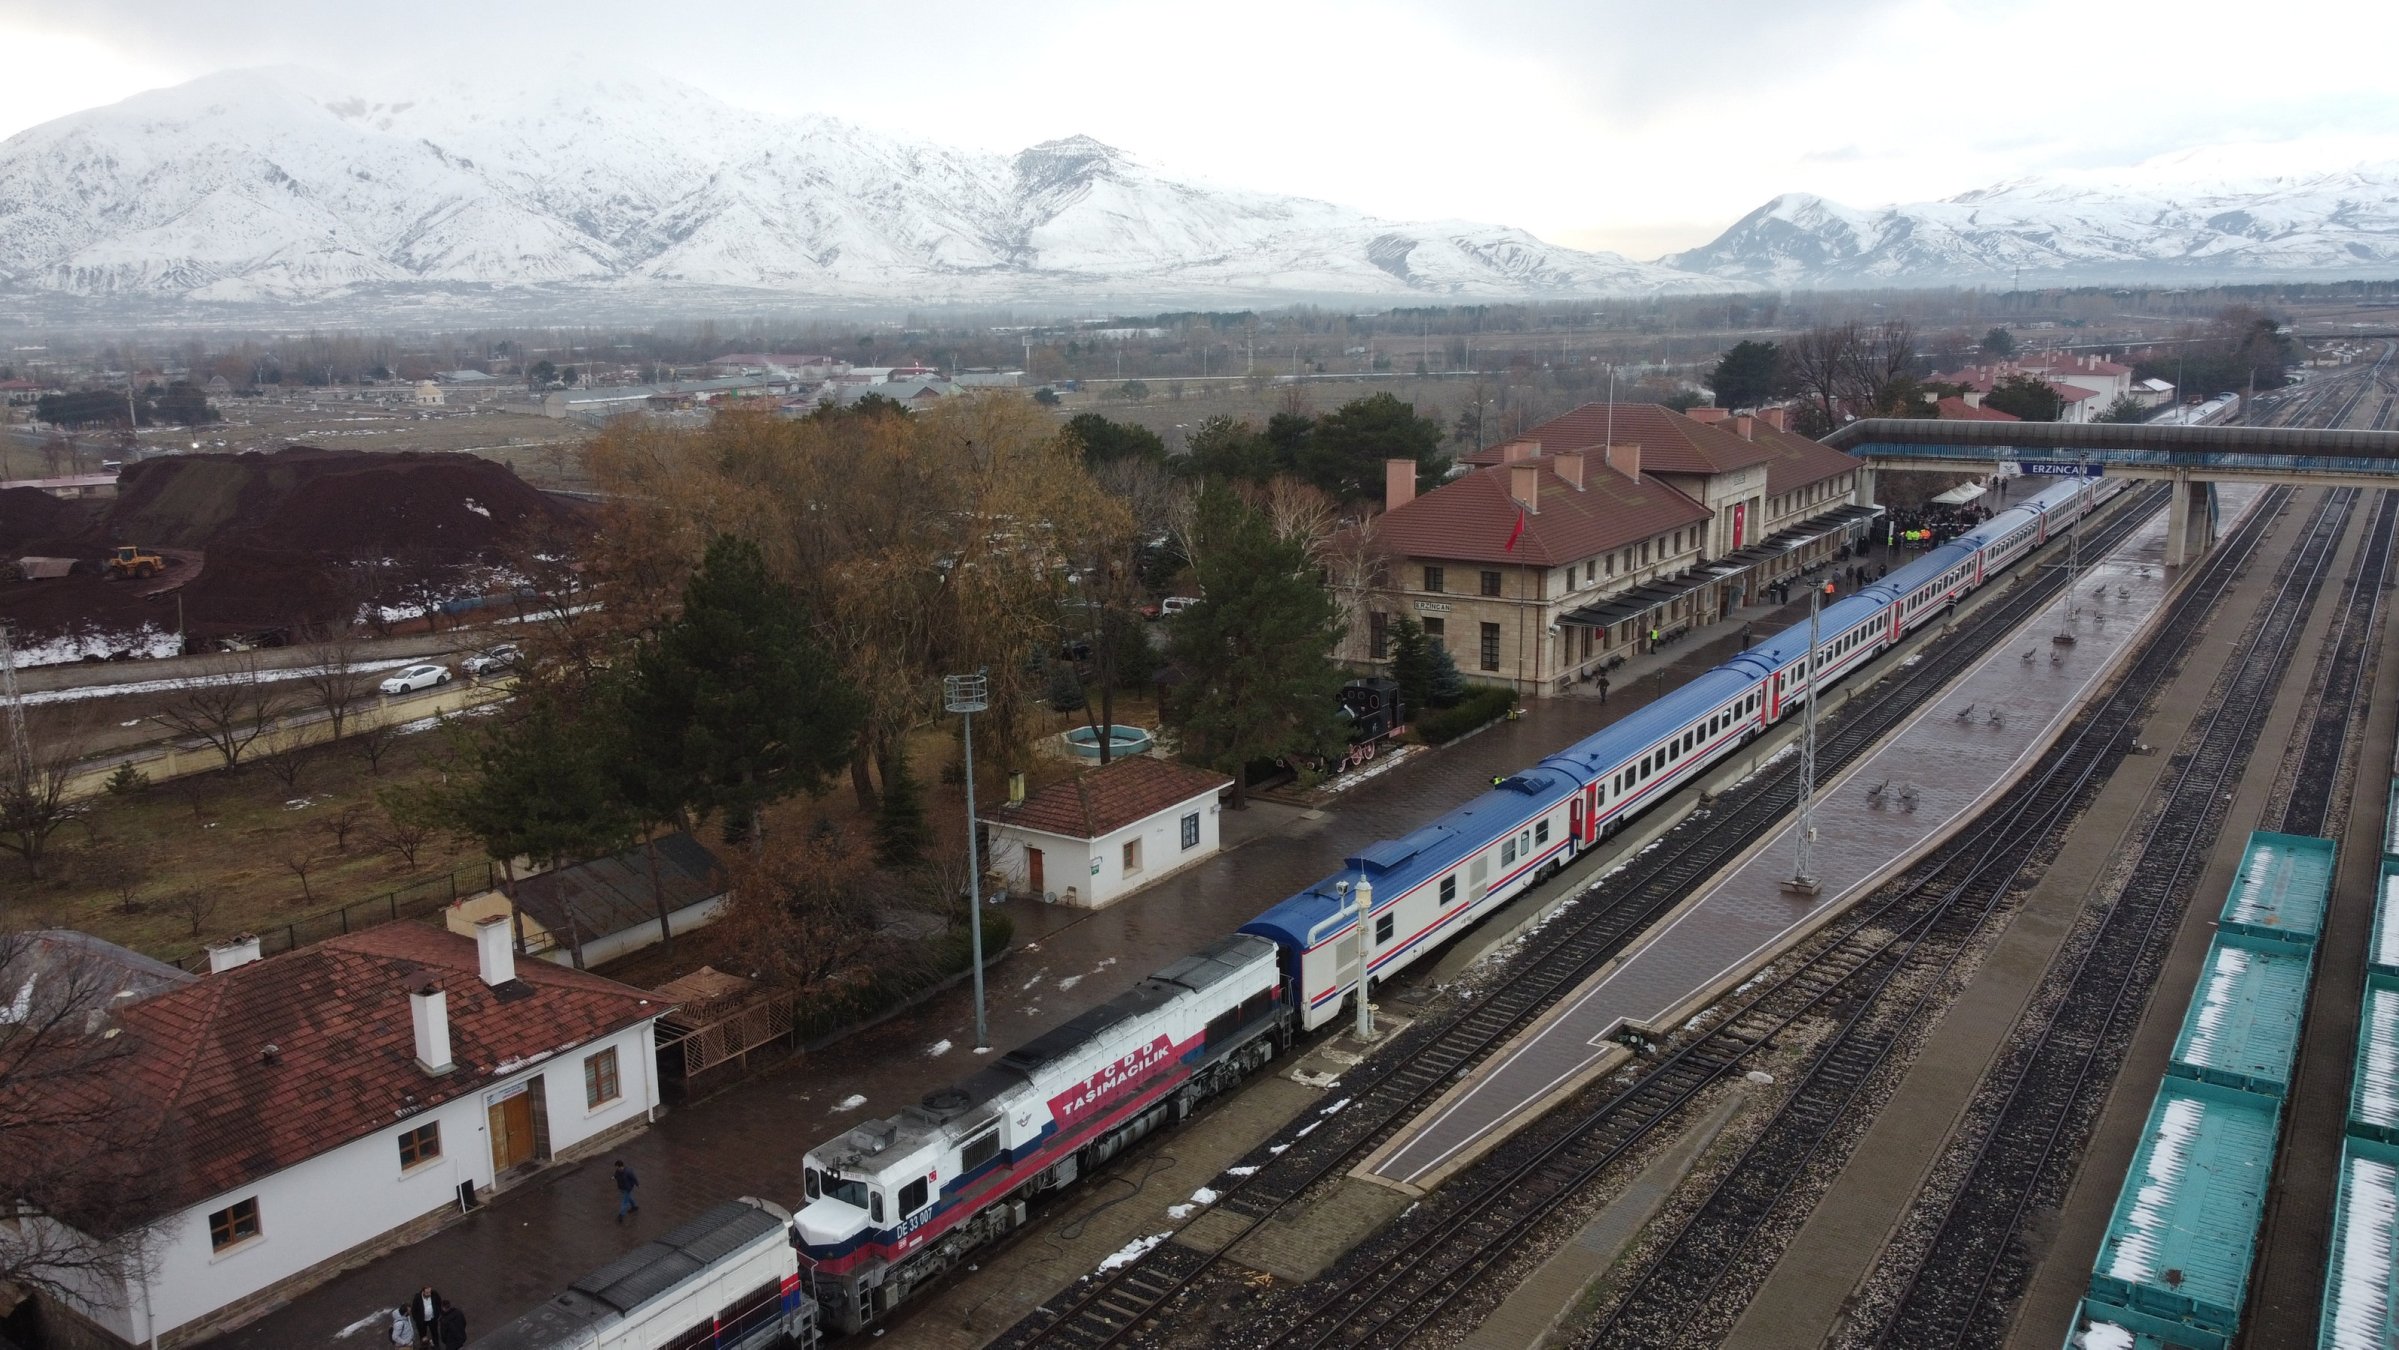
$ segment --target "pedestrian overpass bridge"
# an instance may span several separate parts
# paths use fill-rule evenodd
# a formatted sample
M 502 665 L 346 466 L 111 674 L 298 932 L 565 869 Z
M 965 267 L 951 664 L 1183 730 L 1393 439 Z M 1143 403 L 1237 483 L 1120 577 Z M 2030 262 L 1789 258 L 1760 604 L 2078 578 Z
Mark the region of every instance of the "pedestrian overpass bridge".
M 1959 473 L 2006 461 L 2018 462 L 2031 474 L 2105 473 L 2112 476 L 2173 482 L 2178 489 L 2169 526 L 2167 563 L 2182 564 L 2214 542 L 2214 483 L 2246 482 L 2378 488 L 2399 487 L 2399 431 L 2280 427 L 2038 423 L 1876 418 L 1848 423 L 1825 442 L 1862 459 L 1872 468 Z

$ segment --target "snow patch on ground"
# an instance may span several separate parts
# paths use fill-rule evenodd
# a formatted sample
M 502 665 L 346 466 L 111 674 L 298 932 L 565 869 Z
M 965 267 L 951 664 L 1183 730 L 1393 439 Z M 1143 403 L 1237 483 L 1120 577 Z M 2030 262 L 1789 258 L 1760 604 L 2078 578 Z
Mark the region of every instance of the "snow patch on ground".
M 1083 980 L 1082 974 L 1063 978 L 1057 984 L 1058 989 L 1062 991 L 1071 990 Z
M 853 1111 L 865 1105 L 867 1098 L 861 1094 L 851 1094 L 831 1109 L 837 1112 Z
M 1102 1260 L 1093 1273 L 1102 1274 L 1131 1264 L 1167 1238 L 1171 1234 L 1161 1233 L 1137 1238 Z
M 158 659 L 178 655 L 182 649 L 182 637 L 148 624 L 131 632 L 114 632 L 92 629 L 78 629 L 16 647 L 16 665 L 21 669 L 126 656 L 139 659 Z M 28 696 L 27 703 L 37 701 L 36 696 Z
M 943 1039 L 930 1046 L 925 1053 L 928 1058 L 941 1056 L 949 1052 L 954 1045 L 949 1039 Z
M 371 1327 L 381 1327 L 388 1328 L 392 1315 L 392 1309 L 378 1309 L 358 1319 L 335 1333 L 337 1338 L 346 1338 Z
M 1227 1174 L 1236 1177 L 1247 1177 L 1253 1175 L 1261 1169 L 1257 1166 L 1235 1166 L 1227 1169 Z
M 465 509 L 487 518 L 493 517 L 490 509 L 482 505 L 469 496 L 462 501 Z

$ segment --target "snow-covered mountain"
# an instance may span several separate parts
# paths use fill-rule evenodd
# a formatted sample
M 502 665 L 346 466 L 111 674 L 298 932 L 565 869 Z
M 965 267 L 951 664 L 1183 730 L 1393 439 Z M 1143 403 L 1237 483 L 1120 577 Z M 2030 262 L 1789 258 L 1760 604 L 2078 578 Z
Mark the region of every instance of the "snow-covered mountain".
M 1088 137 L 1046 142 L 1009 157 L 896 139 L 825 117 L 779 118 L 735 108 L 687 86 L 642 74 L 454 81 L 399 93 L 365 91 L 319 73 L 281 69 L 226 72 L 45 123 L 0 143 L 0 289 L 83 297 L 243 303 L 533 290 L 636 301 L 704 289 L 871 303 L 1014 302 L 1347 295 L 1529 297 L 1722 289 L 1723 282 L 1621 257 L 1552 246 L 1520 230 L 1466 222 L 1392 223 L 1324 202 L 1180 182 Z
M 2399 274 L 2399 160 L 2296 175 L 2222 174 L 2227 156 L 2209 147 L 2108 174 L 2019 179 L 1934 202 L 1858 210 L 1808 194 L 1784 194 L 1765 203 L 1707 245 L 1660 259 L 1667 265 L 1741 284 L 1826 287 L 2014 284 L 2014 280 L 2077 283 L 2297 279 Z

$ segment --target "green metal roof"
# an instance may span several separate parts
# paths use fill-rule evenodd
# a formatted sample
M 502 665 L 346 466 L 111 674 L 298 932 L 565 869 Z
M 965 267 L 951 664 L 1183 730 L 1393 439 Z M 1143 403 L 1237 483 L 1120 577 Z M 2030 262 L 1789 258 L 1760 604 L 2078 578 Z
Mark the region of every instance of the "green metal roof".
M 2286 1096 L 2305 1013 L 2312 972 L 2313 949 L 2236 932 L 2220 932 L 2205 958 L 2167 1072 L 2281 1099 Z
M 2209 1083 L 2171 1077 L 2162 1082 L 2107 1230 L 2087 1291 L 2087 1300 L 2120 1324 L 2196 1350 L 2226 1350 L 2237 1330 L 2275 1153 L 2279 1102 Z
M 2312 946 L 2319 934 L 2331 884 L 2335 858 L 2334 844 L 2326 839 L 2258 831 L 2253 833 L 2219 918 L 2220 929 Z

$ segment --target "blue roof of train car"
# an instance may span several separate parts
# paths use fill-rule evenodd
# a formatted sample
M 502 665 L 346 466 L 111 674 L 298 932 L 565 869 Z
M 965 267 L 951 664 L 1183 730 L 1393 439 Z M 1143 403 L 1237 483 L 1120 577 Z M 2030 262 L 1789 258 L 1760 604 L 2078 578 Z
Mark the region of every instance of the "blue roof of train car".
M 2279 1098 L 2287 1096 L 2311 981 L 2313 955 L 2307 948 L 2233 932 L 2219 933 L 2205 960 L 2169 1064 L 2170 1073 Z
M 2088 1287 L 2088 1298 L 2126 1326 L 2169 1336 L 2180 1345 L 2223 1345 L 2237 1330 L 2274 1159 L 2280 1105 L 2270 1098 L 2171 1076 L 2162 1081 L 2113 1212 Z
M 1334 888 L 1337 883 L 1367 877 L 1377 889 L 1377 906 L 1449 870 L 1501 836 L 1503 820 L 1508 826 L 1568 799 L 1576 787 L 1575 779 L 1558 769 L 1535 766 L 1405 836 L 1368 845 L 1345 860 L 1345 869 L 1282 901 L 1242 926 L 1240 931 L 1266 937 L 1295 949 L 1305 949 L 1321 939 L 1310 934 L 1327 920 L 1347 916 L 1349 903 Z M 1343 924 L 1330 928 L 1325 937 L 1348 926 Z
M 2347 1121 L 2347 1133 L 2399 1145 L 2399 978 L 2379 972 L 2368 973 L 2359 1016 L 2358 1035 Z
M 2399 1146 L 2354 1138 L 2346 1140 L 2341 1157 L 2318 1341 L 2321 1350 L 2378 1350 L 2399 1343 L 2399 1246 Z
M 1541 765 L 1586 781 L 1642 754 L 1672 732 L 1681 730 L 1702 715 L 1733 700 L 1755 684 L 1757 679 L 1729 666 L 1720 666 L 1692 679 L 1597 732 L 1541 760 Z
M 2253 831 L 2218 922 L 2221 929 L 2312 946 L 2319 934 L 2331 884 L 2335 850 L 2329 839 Z

